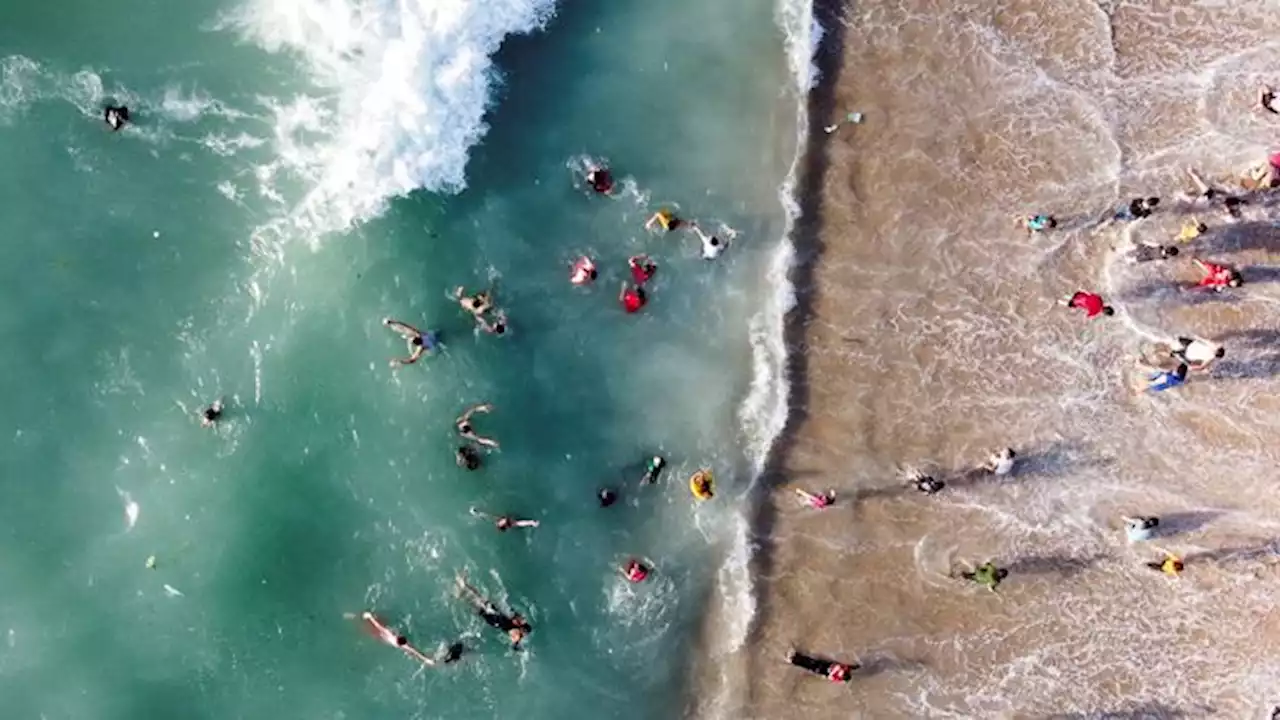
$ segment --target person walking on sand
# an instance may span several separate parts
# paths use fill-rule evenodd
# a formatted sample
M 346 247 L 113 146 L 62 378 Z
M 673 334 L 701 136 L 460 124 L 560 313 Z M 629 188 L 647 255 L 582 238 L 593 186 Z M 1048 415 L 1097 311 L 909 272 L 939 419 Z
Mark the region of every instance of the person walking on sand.
M 974 583 L 987 587 L 990 591 L 995 592 L 998 586 L 1008 575 L 1007 569 L 997 567 L 991 560 L 970 571 L 963 571 L 959 573 L 959 577 Z
M 201 426 L 207 428 L 215 428 L 218 421 L 223 415 L 223 402 L 221 398 L 217 398 L 213 403 L 201 410 L 199 414 L 201 422 Z
M 1206 370 L 1217 360 L 1225 357 L 1225 348 L 1221 345 L 1206 339 L 1195 337 L 1178 337 L 1175 344 L 1169 345 L 1169 355 L 1173 358 L 1187 364 L 1191 370 L 1200 371 Z
M 1016 455 L 1015 451 L 1010 448 L 1003 448 L 992 453 L 988 458 L 986 463 L 980 468 L 993 475 L 1000 476 L 1010 475 L 1014 467 Z
M 836 498 L 835 490 L 829 489 L 820 494 L 815 494 L 799 488 L 792 488 L 804 506 L 816 509 L 825 509 L 834 505 Z
M 408 642 L 407 638 L 394 632 L 380 621 L 373 613 L 366 611 L 361 614 L 362 621 L 382 642 L 399 649 L 409 656 L 425 665 L 434 666 L 436 661 L 426 656 Z
M 859 663 L 846 664 L 814 657 L 803 654 L 793 648 L 788 650 L 785 657 L 788 664 L 798 667 L 837 683 L 848 683 L 852 678 L 852 673 L 861 667 Z
M 434 352 L 439 346 L 438 336 L 433 332 L 429 331 L 425 333 L 410 325 L 390 318 L 382 318 L 382 324 L 400 335 L 406 339 L 410 355 L 405 358 L 392 358 L 389 363 L 393 367 L 413 364 L 426 354 Z
M 1130 517 L 1126 516 L 1121 519 L 1124 523 L 1127 539 L 1131 542 L 1136 542 L 1149 540 L 1153 537 L 1155 530 L 1159 524 L 1159 518 L 1152 516 L 1136 516 Z
M 1088 319 L 1092 319 L 1100 315 L 1113 316 L 1115 311 L 1111 306 L 1106 304 L 1100 295 L 1083 291 L 1078 291 L 1060 300 L 1059 304 L 1071 308 L 1080 309 L 1085 312 Z
M 1199 289 L 1208 289 L 1218 292 L 1222 292 L 1228 287 L 1232 288 L 1239 287 L 1244 282 L 1241 274 L 1235 269 L 1229 266 L 1205 261 L 1199 258 L 1192 258 L 1192 261 L 1202 270 L 1203 276 L 1194 288 Z
M 476 434 L 471 422 L 472 416 L 477 413 L 482 413 L 486 414 L 492 411 L 492 405 L 488 403 L 480 403 L 469 408 L 455 420 L 455 429 L 461 437 L 489 448 L 499 448 L 498 441 Z
M 486 598 L 475 588 L 467 583 L 465 575 L 460 573 L 456 577 L 457 592 L 475 609 L 477 614 L 489 625 L 504 632 L 511 642 L 511 651 L 518 651 L 522 649 L 521 644 L 533 628 L 521 614 L 504 612 Z
M 506 515 L 494 516 L 472 507 L 468 510 L 472 516 L 483 518 L 493 521 L 497 530 L 503 532 L 515 528 L 535 528 L 539 526 L 539 521 L 528 519 L 519 519 Z
M 1015 217 L 1015 223 L 1026 231 L 1029 236 L 1036 233 L 1042 233 L 1056 228 L 1058 223 L 1054 216 L 1043 214 L 1023 216 Z

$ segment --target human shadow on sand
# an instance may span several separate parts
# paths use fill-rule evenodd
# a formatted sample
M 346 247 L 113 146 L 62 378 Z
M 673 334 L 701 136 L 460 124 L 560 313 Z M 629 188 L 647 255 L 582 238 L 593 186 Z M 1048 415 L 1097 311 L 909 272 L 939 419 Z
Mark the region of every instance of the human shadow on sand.
M 1153 539 L 1171 538 L 1176 536 L 1195 532 L 1224 514 L 1222 511 L 1214 510 L 1206 511 L 1191 511 L 1170 513 L 1159 517 L 1160 524 L 1155 528 L 1152 534 Z
M 862 659 L 862 666 L 855 674 L 860 677 L 871 677 L 890 672 L 910 672 L 923 670 L 928 667 L 923 661 L 906 658 L 899 658 L 890 654 L 873 652 Z
M 1276 556 L 1280 553 L 1280 538 L 1273 538 L 1253 544 L 1220 548 L 1212 550 L 1189 553 L 1182 558 L 1186 564 L 1201 563 L 1213 563 L 1226 566 L 1257 561 Z
M 1194 306 L 1211 303 L 1234 304 L 1242 301 L 1244 296 L 1241 289 L 1230 289 L 1220 292 L 1208 289 L 1200 289 L 1195 283 L 1184 281 L 1151 281 L 1128 288 L 1116 294 L 1117 300 L 1125 302 L 1138 302 L 1152 300 L 1157 300 L 1189 306 Z M 1246 288 L 1249 283 L 1246 277 Z
M 1054 479 L 1087 469 L 1106 467 L 1115 461 L 1110 458 L 1085 456 L 1085 445 L 1078 442 L 1058 441 L 1017 456 L 1015 464 L 1010 474 L 1002 476 L 996 475 L 983 468 L 976 468 L 939 475 L 951 487 L 961 488 L 985 483 L 998 484 L 1009 484 L 1032 479 Z
M 1270 378 L 1280 375 L 1280 353 L 1270 353 L 1247 359 L 1224 359 L 1218 363 L 1211 369 L 1209 374 L 1210 378 L 1218 380 Z
M 1280 227 L 1267 222 L 1254 222 L 1253 221 L 1214 226 L 1213 231 L 1205 234 L 1189 243 L 1188 255 L 1202 255 L 1257 250 L 1280 252 Z
M 1123 709 L 1107 710 L 1098 710 L 1074 713 L 1065 713 L 1042 716 L 1042 720 L 1179 720 L 1208 717 L 1217 711 L 1213 706 L 1198 705 L 1185 708 L 1176 707 L 1157 702 L 1151 702 Z
M 1011 576 L 1043 574 L 1057 574 L 1068 578 L 1076 575 L 1092 567 L 1109 556 L 1102 553 L 1090 555 L 1075 555 L 1064 553 L 1052 553 L 1048 554 L 1024 556 L 1016 559 L 1006 566 Z

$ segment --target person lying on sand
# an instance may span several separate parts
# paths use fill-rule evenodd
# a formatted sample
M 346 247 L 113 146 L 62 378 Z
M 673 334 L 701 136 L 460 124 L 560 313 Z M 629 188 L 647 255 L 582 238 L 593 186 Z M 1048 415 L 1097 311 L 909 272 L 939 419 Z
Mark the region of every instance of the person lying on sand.
M 1051 230 L 1057 227 L 1057 221 L 1052 215 L 1039 214 L 1028 216 L 1020 216 L 1015 219 L 1015 224 L 1020 227 L 1026 230 L 1028 234 L 1039 233 Z
M 829 489 L 823 493 L 819 494 L 812 493 L 799 488 L 792 488 L 802 503 L 807 506 L 816 509 L 824 509 L 830 507 L 834 504 L 836 497 L 834 490 Z
M 1277 108 L 1276 103 L 1277 98 L 1275 93 L 1271 87 L 1265 84 L 1259 87 L 1258 102 L 1258 108 L 1275 114 L 1280 114 L 1280 109 Z
M 785 661 L 792 665 L 824 677 L 833 682 L 846 683 L 852 679 L 852 673 L 861 667 L 859 663 L 846 664 L 810 656 L 800 653 L 793 648 L 788 650 Z

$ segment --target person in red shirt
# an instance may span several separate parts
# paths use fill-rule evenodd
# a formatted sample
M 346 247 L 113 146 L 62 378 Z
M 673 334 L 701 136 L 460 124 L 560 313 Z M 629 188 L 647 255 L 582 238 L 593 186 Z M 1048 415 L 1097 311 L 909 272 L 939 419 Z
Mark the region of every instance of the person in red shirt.
M 628 261 L 629 266 L 633 279 L 637 286 L 642 286 L 652 278 L 657 269 L 657 264 L 644 254 L 630 257 Z
M 1242 283 L 1242 278 L 1239 272 L 1230 267 L 1204 261 L 1198 258 L 1192 258 L 1193 262 L 1202 270 L 1204 276 L 1197 285 L 1198 288 L 1208 288 L 1220 292 L 1227 287 L 1239 287 Z
M 634 313 L 639 311 L 646 303 L 646 298 L 643 289 L 639 286 L 632 286 L 624 282 L 619 295 L 619 301 L 627 313 Z
M 1059 302 L 1066 307 L 1083 309 L 1086 313 L 1087 317 L 1091 319 L 1101 314 L 1109 316 L 1114 315 L 1114 309 L 1110 306 L 1105 304 L 1102 297 L 1097 294 L 1078 291 L 1072 295 L 1063 299 Z

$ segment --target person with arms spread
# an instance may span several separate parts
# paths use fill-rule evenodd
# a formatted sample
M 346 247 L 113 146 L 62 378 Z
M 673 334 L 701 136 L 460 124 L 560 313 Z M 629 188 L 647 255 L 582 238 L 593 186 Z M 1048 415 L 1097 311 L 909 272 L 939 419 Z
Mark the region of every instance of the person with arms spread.
M 1105 303 L 1102 297 L 1098 294 L 1081 291 L 1077 291 L 1073 295 L 1066 297 L 1059 301 L 1061 305 L 1071 308 L 1082 309 L 1086 314 L 1087 318 L 1091 319 L 1101 315 L 1109 316 L 1114 315 L 1114 309 Z
M 406 359 L 394 358 L 390 360 L 391 367 L 414 364 L 426 354 L 434 352 L 440 345 L 436 334 L 430 331 L 425 333 L 408 324 L 388 318 L 383 318 L 382 324 L 405 338 L 410 354 Z
M 506 515 L 496 516 L 480 511 L 476 507 L 472 507 L 468 510 L 472 516 L 483 518 L 493 521 L 497 530 L 503 532 L 515 528 L 535 528 L 539 526 L 539 521 L 528 519 L 519 519 Z
M 533 628 L 519 613 L 503 613 L 476 589 L 467 583 L 465 575 L 459 574 L 456 579 L 459 595 L 468 601 L 482 620 L 491 626 L 504 632 L 511 641 L 511 650 L 516 651 L 522 650 L 521 643 Z
M 492 439 L 477 435 L 471 422 L 472 416 L 477 413 L 489 413 L 492 409 L 492 405 L 488 403 L 480 403 L 469 408 L 455 420 L 455 429 L 461 437 L 489 448 L 499 448 L 498 442 Z
M 361 619 L 372 632 L 383 642 L 404 652 L 409 656 L 425 665 L 435 665 L 435 661 L 426 656 L 408 642 L 407 638 L 394 632 L 380 621 L 373 613 L 366 611 L 361 614 Z

